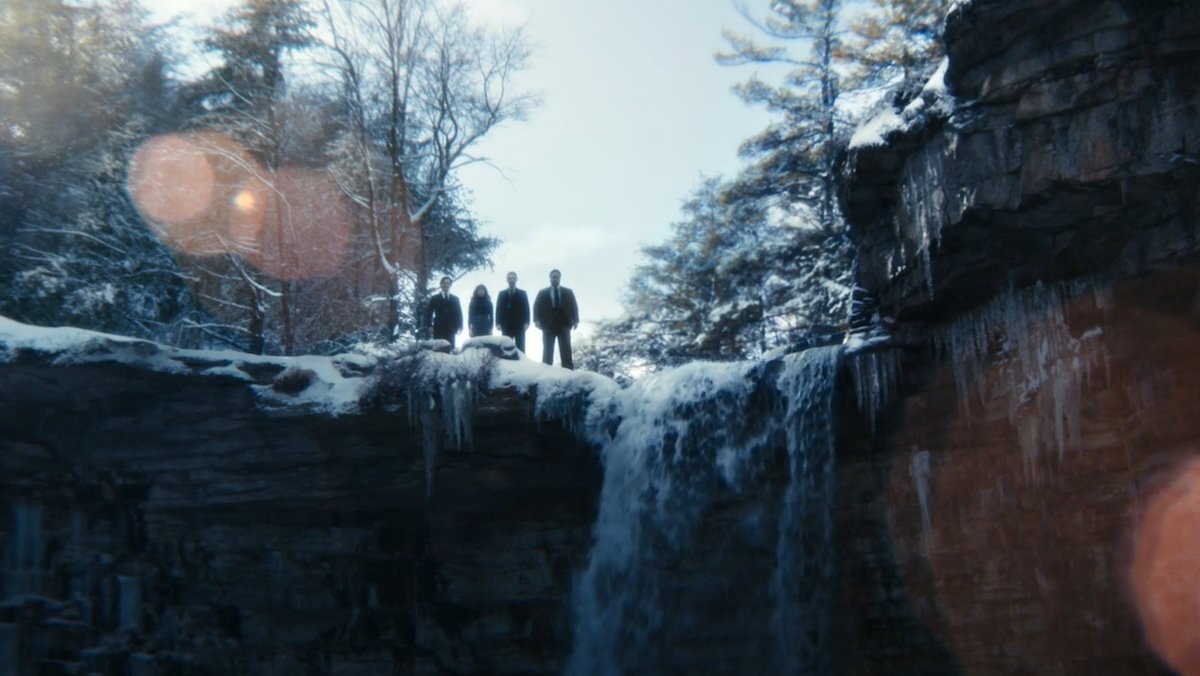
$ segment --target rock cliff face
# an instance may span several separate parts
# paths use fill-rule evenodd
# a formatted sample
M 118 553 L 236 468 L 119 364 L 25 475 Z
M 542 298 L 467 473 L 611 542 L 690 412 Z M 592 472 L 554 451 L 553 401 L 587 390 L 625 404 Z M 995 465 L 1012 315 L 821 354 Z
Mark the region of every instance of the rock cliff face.
M 339 408 L 337 393 L 378 374 L 350 357 L 311 364 L 175 352 L 139 342 L 92 338 L 70 352 L 0 344 L 0 674 L 559 673 L 574 642 L 591 650 L 575 658 L 631 671 L 705 672 L 1149 674 L 1200 673 L 1196 570 L 1200 568 L 1200 417 L 1193 415 L 1200 370 L 1200 10 L 1180 0 L 975 0 L 950 14 L 945 88 L 931 87 L 893 116 L 902 120 L 878 145 L 857 144 L 849 155 L 842 201 L 862 256 L 858 282 L 876 295 L 894 340 L 855 351 L 794 354 L 714 383 L 715 369 L 696 368 L 659 389 L 692 383 L 674 407 L 644 391 L 607 418 L 611 473 L 603 478 L 598 456 L 518 388 L 494 387 L 476 400 L 469 426 L 430 415 L 431 395 L 445 412 L 471 396 L 469 387 L 418 392 L 411 414 L 403 400 Z M 573 631 L 568 598 L 581 589 L 595 611 Z M 582 409 L 569 397 L 549 409 L 568 421 Z
M 162 349 L 146 343 L 97 339 L 84 350 L 86 358 L 66 360 L 62 352 L 6 348 L 0 374 L 0 559 L 4 594 L 0 609 L 0 674 L 45 674 L 558 673 L 571 640 L 567 594 L 587 552 L 601 478 L 598 457 L 554 421 L 535 421 L 530 395 L 506 388 L 487 393 L 474 408 L 475 449 L 441 449 L 428 497 L 423 439 L 406 411 L 375 410 L 334 416 L 289 405 L 284 365 L 193 356 L 172 359 L 178 373 L 145 366 Z M 363 380 L 353 363 L 343 363 L 348 381 Z
M 978 0 L 956 8 L 948 18 L 946 88 L 953 104 L 897 127 L 882 145 L 856 147 L 849 155 L 843 203 L 862 253 L 859 283 L 877 295 L 895 341 L 872 358 L 903 374 L 894 406 L 885 409 L 875 436 L 848 428 L 840 446 L 838 526 L 847 664 L 849 673 L 1168 673 L 1167 665 L 1196 674 L 1195 613 L 1197 542 L 1191 463 L 1200 453 L 1200 422 L 1188 412 L 1196 398 L 1200 220 L 1200 13 L 1192 2 Z
M 1196 77 L 1200 18 L 1193 3 L 1166 1 L 1116 1 L 981 0 L 961 5 L 948 16 L 946 90 L 954 98 L 950 113 L 933 114 L 887 138 L 887 144 L 856 148 L 851 154 L 842 202 L 861 253 L 860 283 L 881 295 L 882 313 L 900 320 L 946 320 L 993 297 L 1010 284 L 1020 287 L 1089 275 L 1129 275 L 1193 253 L 1196 247 L 1198 178 L 1200 174 L 1200 89 Z

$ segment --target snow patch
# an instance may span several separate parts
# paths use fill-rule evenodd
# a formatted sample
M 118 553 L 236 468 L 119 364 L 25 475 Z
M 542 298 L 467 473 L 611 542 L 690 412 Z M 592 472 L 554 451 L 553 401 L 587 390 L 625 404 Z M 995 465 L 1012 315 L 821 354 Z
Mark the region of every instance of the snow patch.
M 903 120 L 891 106 L 887 106 L 886 108 L 878 112 L 855 130 L 849 142 L 849 149 L 885 145 L 887 135 L 904 127 Z
M 157 372 L 195 375 L 205 377 L 231 377 L 250 383 L 262 407 L 279 412 L 321 412 L 335 416 L 358 412 L 365 383 L 359 372 L 370 368 L 374 360 L 364 355 L 277 357 L 252 355 L 230 350 L 188 350 L 127 337 L 68 327 L 38 327 L 0 317 L 0 363 L 15 361 L 18 351 L 44 354 L 52 364 L 62 366 L 91 363 L 122 363 Z M 319 379 L 294 396 L 275 391 L 269 384 L 260 384 L 252 372 L 265 365 L 277 365 L 279 373 L 293 367 L 311 370 Z

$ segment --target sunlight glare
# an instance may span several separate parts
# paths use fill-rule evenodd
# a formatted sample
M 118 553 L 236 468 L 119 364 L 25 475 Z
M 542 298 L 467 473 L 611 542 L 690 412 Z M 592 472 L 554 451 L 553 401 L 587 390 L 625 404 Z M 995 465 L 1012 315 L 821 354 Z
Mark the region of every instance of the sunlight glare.
M 195 217 L 205 209 L 211 201 L 214 189 L 214 177 L 213 170 L 204 152 L 197 146 L 181 136 L 171 135 L 151 138 L 134 153 L 128 174 L 128 190 L 135 204 L 147 219 L 166 224 L 182 222 Z
M 301 169 L 283 169 L 273 175 L 271 184 L 254 178 L 239 192 L 250 194 L 256 207 L 233 219 L 233 230 L 240 238 L 253 234 L 256 245 L 247 258 L 255 267 L 276 278 L 293 280 L 330 277 L 340 269 L 349 241 L 351 229 L 350 211 L 335 182 L 323 172 Z
M 257 204 L 257 200 L 255 194 L 248 190 L 243 189 L 234 197 L 233 204 L 239 211 L 246 212 L 254 209 Z
M 1172 482 L 1152 498 L 1144 514 L 1136 539 L 1132 575 L 1137 605 L 1148 643 L 1170 665 L 1185 676 L 1200 675 L 1200 636 L 1194 629 L 1200 625 L 1200 527 L 1200 459 L 1185 466 Z

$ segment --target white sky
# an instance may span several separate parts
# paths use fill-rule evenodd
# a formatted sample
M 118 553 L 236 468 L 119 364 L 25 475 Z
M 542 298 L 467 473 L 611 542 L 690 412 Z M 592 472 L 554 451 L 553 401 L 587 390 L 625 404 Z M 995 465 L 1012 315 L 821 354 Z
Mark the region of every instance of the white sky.
M 621 296 L 643 245 L 661 242 L 679 215 L 679 206 L 704 175 L 732 176 L 742 164 L 736 149 L 743 140 L 764 128 L 770 119 L 762 110 L 745 106 L 729 89 L 751 75 L 753 69 L 722 67 L 713 62 L 712 53 L 725 48 L 721 29 L 751 32 L 731 0 L 467 0 L 468 7 L 482 20 L 502 24 L 525 24 L 528 38 L 536 48 L 531 68 L 520 76 L 519 86 L 539 93 L 545 102 L 524 122 L 509 123 L 493 131 L 475 151 L 493 161 L 500 171 L 480 164 L 467 167 L 459 176 L 474 195 L 473 209 L 487 233 L 504 240 L 494 257 L 495 270 L 473 273 L 456 282 L 453 291 L 465 301 L 477 283 L 486 284 L 494 299 L 508 270 L 515 270 L 531 296 L 546 283 L 550 268 L 562 269 L 564 286 L 575 289 L 584 324 L 621 314 Z M 145 0 L 161 17 L 188 10 L 196 20 L 208 19 L 232 4 L 228 0 L 210 1 L 201 9 L 186 0 Z M 531 328 L 526 345 L 535 356 L 540 355 L 540 334 Z M 765 11 L 766 1 L 749 5 Z

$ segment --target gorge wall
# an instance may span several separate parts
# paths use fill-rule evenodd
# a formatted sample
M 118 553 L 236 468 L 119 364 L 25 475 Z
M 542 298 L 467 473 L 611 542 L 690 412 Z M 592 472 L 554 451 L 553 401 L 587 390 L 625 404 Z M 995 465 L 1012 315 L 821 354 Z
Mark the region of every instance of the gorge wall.
M 880 322 L 893 336 L 869 367 L 903 374 L 874 436 L 851 424 L 839 446 L 838 529 L 849 673 L 1149 673 L 1200 673 L 1192 627 L 1197 552 L 1192 464 L 1200 450 L 1200 425 L 1190 413 L 1197 383 L 1200 273 L 1196 267 L 1200 199 L 1200 13 L 1192 2 L 981 0 L 957 7 L 948 18 L 945 88 L 922 91 L 920 103 L 899 102 L 886 143 L 851 148 L 842 197 L 855 241 L 863 253 L 858 282 L 879 298 Z
M 556 421 L 537 421 L 530 394 L 498 387 L 474 406 L 474 447 L 441 448 L 436 457 L 435 485 L 427 496 L 425 444 L 408 411 L 380 406 L 337 416 L 307 408 L 284 376 L 287 361 L 214 353 L 184 353 L 146 343 L 99 336 L 65 347 L 0 343 L 0 554 L 0 674 L 52 674 L 559 673 L 566 658 L 571 626 L 567 601 L 572 573 L 584 565 L 602 477 L 597 456 Z M 351 359 L 337 363 L 350 386 L 372 375 Z M 307 389 L 316 391 L 328 384 L 318 378 Z

